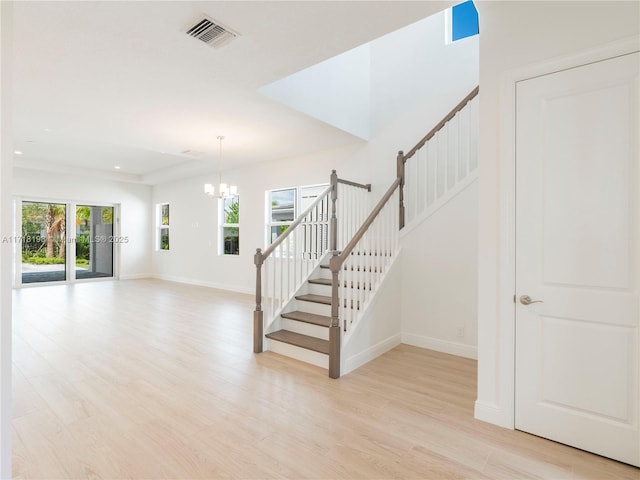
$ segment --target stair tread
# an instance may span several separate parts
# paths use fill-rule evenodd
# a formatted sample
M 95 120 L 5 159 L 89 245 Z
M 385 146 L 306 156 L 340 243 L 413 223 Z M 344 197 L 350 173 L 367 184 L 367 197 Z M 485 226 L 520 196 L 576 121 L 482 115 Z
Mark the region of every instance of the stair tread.
M 303 322 L 312 324 L 324 327 L 329 327 L 331 323 L 331 317 L 305 312 L 299 311 L 294 311 L 281 314 L 282 317 L 285 318 Z
M 320 295 L 314 294 L 306 294 L 302 295 L 299 295 L 295 297 L 298 300 L 311 302 L 323 304 L 327 305 L 331 305 L 331 297 L 327 296 Z
M 321 278 L 318 278 L 314 279 L 309 279 L 308 282 L 312 284 L 316 284 L 330 286 L 332 285 L 332 280 L 330 279 Z
M 329 341 L 314 337 L 285 330 L 280 330 L 278 331 L 266 334 L 267 338 L 296 346 L 328 355 L 329 353 Z

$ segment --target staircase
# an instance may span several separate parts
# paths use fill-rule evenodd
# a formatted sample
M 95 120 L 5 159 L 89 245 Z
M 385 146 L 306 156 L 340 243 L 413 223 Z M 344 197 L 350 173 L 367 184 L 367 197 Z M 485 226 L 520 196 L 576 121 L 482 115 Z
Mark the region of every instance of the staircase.
M 268 350 L 287 355 L 328 369 L 329 341 L 329 330 L 331 323 L 332 288 L 333 284 L 329 262 L 320 265 L 296 295 L 290 305 L 291 310 L 280 313 L 279 329 L 266 334 Z M 374 291 L 374 285 L 366 278 L 374 274 L 383 274 L 383 268 L 375 263 L 376 257 L 387 257 L 387 261 L 391 259 L 391 252 L 377 254 L 377 252 L 351 252 L 352 256 L 361 257 L 358 266 L 343 267 L 344 278 L 342 282 L 342 288 L 350 290 L 350 294 L 344 296 L 341 307 L 350 313 L 344 317 L 352 317 L 360 311 L 362 304 L 359 293 Z M 352 278 L 360 275 L 360 279 Z
M 266 349 L 328 369 L 330 378 L 338 378 L 343 370 L 341 351 L 353 336 L 399 252 L 399 232 L 408 222 L 417 221 L 430 209 L 452 197 L 457 187 L 471 180 L 475 174 L 474 150 L 477 139 L 475 98 L 480 90 L 476 87 L 406 155 L 401 150 L 397 157 L 397 177 L 378 203 L 368 212 L 368 195 L 372 186 L 338 178 L 335 169 L 331 174 L 330 185 L 304 213 L 265 250 L 257 249 L 254 261 L 256 267 L 256 309 L 254 313 L 254 352 L 259 353 Z M 425 159 L 421 160 L 420 151 L 425 145 Z M 446 145 L 444 156 L 440 154 L 441 143 Z M 406 163 L 413 158 L 413 162 L 407 169 Z
M 279 325 L 280 329 L 266 334 L 268 350 L 291 356 L 328 369 L 329 341 L 329 328 L 331 324 L 331 294 L 332 282 L 328 264 L 320 266 L 311 278 L 307 280 L 300 292 L 308 292 L 296 294 L 290 308 L 296 308 L 290 311 L 281 313 Z M 287 344 L 284 348 L 281 344 Z

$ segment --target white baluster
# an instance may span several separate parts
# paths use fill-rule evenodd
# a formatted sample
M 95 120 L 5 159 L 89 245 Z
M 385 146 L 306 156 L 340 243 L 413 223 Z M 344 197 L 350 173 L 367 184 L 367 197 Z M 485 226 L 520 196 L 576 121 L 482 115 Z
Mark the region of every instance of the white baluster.
M 293 246 L 291 236 L 286 239 L 288 240 L 287 251 L 287 294 L 285 300 L 289 298 L 293 292 L 295 285 L 294 278 L 295 260 L 293 257 Z
M 366 265 L 368 262 L 368 253 L 364 248 L 359 248 L 360 255 L 362 258 L 361 263 L 362 261 L 363 267 L 357 272 L 356 295 L 356 303 L 355 307 L 361 307 L 363 300 L 364 290 L 363 288 L 364 284 L 364 280 L 366 273 Z M 359 312 L 356 308 L 355 313 L 356 317 Z
M 469 105 L 458 113 L 459 121 L 459 145 L 460 157 L 459 155 L 460 163 L 460 173 L 459 180 L 465 179 L 469 172 Z
M 449 189 L 454 187 L 458 180 L 458 134 L 457 115 L 447 123 L 448 136 L 450 137 L 449 142 L 450 172 L 451 174 L 449 178 Z
M 472 100 L 468 106 L 469 110 L 470 123 L 469 134 L 469 149 L 470 153 L 469 162 L 469 170 L 472 171 L 476 170 L 478 163 L 477 155 L 478 135 L 479 118 L 478 113 L 478 96 Z
M 419 150 L 417 154 L 418 160 L 418 170 L 417 175 L 419 179 L 418 183 L 419 187 L 417 193 L 417 201 L 418 211 L 416 212 L 416 216 L 420 216 L 424 211 L 426 204 L 427 181 L 426 178 L 427 162 L 426 164 L 427 156 L 426 147 L 424 147 Z

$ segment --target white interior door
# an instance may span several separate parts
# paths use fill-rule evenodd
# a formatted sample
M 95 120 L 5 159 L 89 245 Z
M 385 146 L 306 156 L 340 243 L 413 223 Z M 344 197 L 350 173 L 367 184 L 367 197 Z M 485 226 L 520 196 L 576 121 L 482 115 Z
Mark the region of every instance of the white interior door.
M 640 175 L 638 137 L 639 53 L 634 53 L 526 80 L 517 84 L 516 131 L 516 404 L 515 422 L 516 428 L 640 467 L 639 393 L 640 229 Z M 542 303 L 528 303 L 524 295 Z

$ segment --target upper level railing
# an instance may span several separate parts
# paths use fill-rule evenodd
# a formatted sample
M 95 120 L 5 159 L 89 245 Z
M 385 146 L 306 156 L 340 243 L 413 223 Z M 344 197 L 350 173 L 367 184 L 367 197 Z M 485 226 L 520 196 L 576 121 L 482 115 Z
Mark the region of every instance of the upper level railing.
M 479 86 L 475 88 L 457 105 L 406 154 L 400 151 L 397 158 L 397 167 L 398 175 L 401 179 L 400 206 L 400 228 L 404 227 L 405 223 L 417 218 L 428 208 L 444 196 L 456 185 L 477 169 L 478 111 L 478 100 Z
M 254 257 L 256 268 L 256 308 L 254 312 L 254 352 L 261 352 L 265 321 L 269 322 L 275 319 L 289 301 L 304 283 L 309 275 L 318 265 L 328 250 L 336 251 L 350 239 L 357 228 L 361 225 L 368 210 L 368 201 L 367 194 L 372 189 L 369 184 L 365 185 L 339 178 L 334 169 L 330 178 L 330 186 L 318 196 L 315 200 L 273 243 L 263 250 L 258 248 Z

